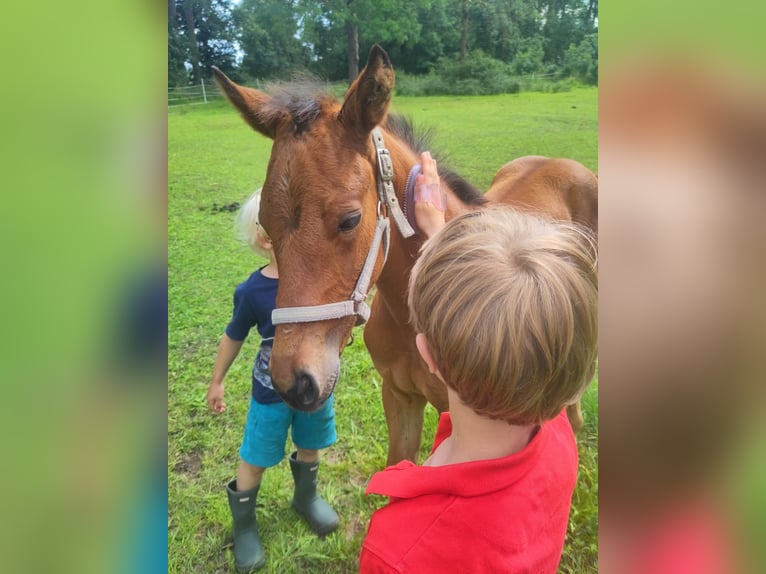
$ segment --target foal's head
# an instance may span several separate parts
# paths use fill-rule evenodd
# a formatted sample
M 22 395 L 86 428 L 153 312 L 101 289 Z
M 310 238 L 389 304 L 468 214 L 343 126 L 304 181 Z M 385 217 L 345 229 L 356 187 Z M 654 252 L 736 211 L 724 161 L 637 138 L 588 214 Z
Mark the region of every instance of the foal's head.
M 277 303 L 279 308 L 321 305 L 349 299 L 370 248 L 376 224 L 376 158 L 371 141 L 371 131 L 385 120 L 394 84 L 394 73 L 389 58 L 380 47 L 374 46 L 366 66 L 349 90 L 342 105 L 329 95 L 308 94 L 299 87 L 285 87 L 273 95 L 235 84 L 215 68 L 218 82 L 231 103 L 253 129 L 274 140 L 261 199 L 260 220 L 272 241 L 280 275 Z M 301 410 L 313 410 L 319 407 L 333 391 L 338 375 L 340 354 L 351 333 L 356 318 L 349 316 L 338 319 L 278 324 L 271 359 L 271 372 L 276 389 L 290 405 Z M 383 267 L 383 255 L 380 249 L 372 275 L 373 282 Z

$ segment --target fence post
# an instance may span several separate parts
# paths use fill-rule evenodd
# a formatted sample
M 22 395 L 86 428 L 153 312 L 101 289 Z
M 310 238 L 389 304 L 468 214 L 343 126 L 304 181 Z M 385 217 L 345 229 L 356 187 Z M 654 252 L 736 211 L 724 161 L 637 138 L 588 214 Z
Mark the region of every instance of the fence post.
M 207 101 L 204 83 L 204 78 L 201 78 L 202 93 L 203 95 L 204 103 L 208 103 Z

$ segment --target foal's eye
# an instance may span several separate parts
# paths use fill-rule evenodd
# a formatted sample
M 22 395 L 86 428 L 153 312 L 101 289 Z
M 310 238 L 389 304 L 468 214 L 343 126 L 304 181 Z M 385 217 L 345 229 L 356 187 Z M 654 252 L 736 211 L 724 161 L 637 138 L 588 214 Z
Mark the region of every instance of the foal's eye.
M 338 226 L 338 232 L 348 232 L 352 230 L 360 223 L 361 219 L 361 212 L 354 212 L 344 216 L 341 220 Z

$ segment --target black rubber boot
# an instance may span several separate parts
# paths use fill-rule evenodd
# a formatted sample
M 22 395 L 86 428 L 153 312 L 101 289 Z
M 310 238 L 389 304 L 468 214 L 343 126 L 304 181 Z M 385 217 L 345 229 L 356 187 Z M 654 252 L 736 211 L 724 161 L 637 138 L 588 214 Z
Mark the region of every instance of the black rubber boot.
M 295 489 L 292 506 L 308 523 L 311 529 L 318 535 L 325 535 L 336 529 L 339 523 L 339 517 L 324 499 L 317 495 L 316 490 L 319 462 L 309 463 L 297 461 L 295 452 L 288 457 L 295 484 Z
M 259 538 L 255 512 L 257 495 L 259 486 L 244 492 L 236 491 L 236 480 L 232 480 L 227 486 L 228 499 L 233 519 L 234 552 L 237 571 L 242 572 L 249 572 L 263 566 L 266 560 L 264 551 Z

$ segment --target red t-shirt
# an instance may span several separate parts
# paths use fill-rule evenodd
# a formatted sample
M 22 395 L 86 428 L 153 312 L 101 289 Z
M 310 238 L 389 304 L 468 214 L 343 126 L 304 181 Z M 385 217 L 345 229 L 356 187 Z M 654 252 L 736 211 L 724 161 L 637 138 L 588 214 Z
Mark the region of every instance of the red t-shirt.
M 366 492 L 391 496 L 389 504 L 374 513 L 362 549 L 359 571 L 363 574 L 392 573 L 442 574 L 451 573 L 555 573 L 561 556 L 578 465 L 576 443 L 566 414 L 564 410 L 555 419 L 546 422 L 523 450 L 503 458 L 440 466 L 419 466 L 409 461 L 403 461 L 373 475 Z M 433 449 L 453 432 L 449 413 L 442 413 Z

